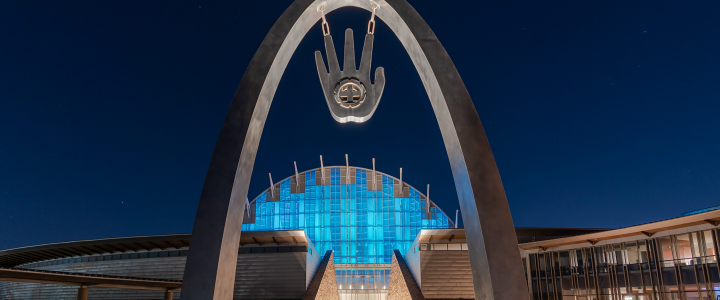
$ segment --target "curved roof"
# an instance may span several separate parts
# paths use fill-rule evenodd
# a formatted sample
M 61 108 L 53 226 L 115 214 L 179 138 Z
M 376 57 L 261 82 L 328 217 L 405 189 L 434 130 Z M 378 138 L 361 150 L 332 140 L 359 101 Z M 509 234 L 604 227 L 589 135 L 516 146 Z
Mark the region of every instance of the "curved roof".
M 161 249 L 188 247 L 190 242 L 190 234 L 175 234 L 171 235 L 164 235 L 114 238 L 56 243 L 24 247 L 0 251 L 0 267 L 13 267 L 22 264 L 40 261 L 62 258 L 89 255 L 120 253 L 124 253 L 130 251 Z
M 710 228 L 716 228 L 720 223 L 720 210 L 713 210 L 705 212 L 648 223 L 616 229 L 554 239 L 530 242 L 520 244 L 519 247 L 526 250 L 537 249 L 543 250 L 556 247 L 579 244 L 585 244 L 594 245 L 599 242 L 609 240 L 637 236 L 651 237 L 660 232 L 700 225 L 704 225 Z
M 10 268 L 20 265 L 36 262 L 56 259 L 87 256 L 158 250 L 179 250 L 190 246 L 191 234 L 171 234 L 167 235 L 143 236 L 99 239 L 56 243 L 24 247 L 0 251 L 0 267 Z M 251 244 L 265 245 L 274 243 L 280 245 L 306 245 L 311 243 L 303 230 L 288 230 L 284 231 L 245 231 L 241 233 L 240 246 Z
M 400 179 L 386 173 L 375 170 L 376 175 L 383 175 L 393 179 L 396 185 L 402 184 L 404 189 L 406 187 L 416 190 L 421 196 L 423 200 L 428 197 L 418 189 L 412 186 L 405 182 L 401 182 Z M 254 204 L 259 196 L 265 193 L 270 193 L 271 186 L 267 188 L 267 189 L 257 195 L 254 199 L 250 201 L 251 209 L 251 216 L 254 216 Z M 454 220 L 450 218 L 448 214 L 443 211 L 437 204 L 430 200 L 431 207 L 435 207 L 446 216 L 448 216 L 448 221 L 451 227 L 455 226 Z M 326 170 L 326 177 L 328 177 L 330 173 L 330 168 L 340 168 L 342 172 L 348 167 L 344 166 L 323 166 Z M 276 189 L 280 189 L 280 183 L 290 179 L 294 179 L 297 175 L 291 175 L 279 181 L 273 183 Z M 351 172 L 354 170 L 364 170 L 368 172 L 372 172 L 374 170 L 361 167 L 349 166 Z M 298 175 L 302 175 L 304 176 L 307 172 L 316 171 L 320 172 L 322 168 L 314 168 L 298 173 Z M 243 224 L 249 223 L 248 217 L 243 219 Z M 351 177 L 355 177 L 352 174 Z M 292 181 L 296 182 L 295 180 Z

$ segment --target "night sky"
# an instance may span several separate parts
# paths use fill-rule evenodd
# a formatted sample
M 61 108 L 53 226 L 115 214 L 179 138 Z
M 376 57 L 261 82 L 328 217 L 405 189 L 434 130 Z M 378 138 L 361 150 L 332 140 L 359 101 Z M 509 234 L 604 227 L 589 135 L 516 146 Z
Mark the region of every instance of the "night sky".
M 410 0 L 446 48 L 468 88 L 492 146 L 516 227 L 567 227 L 616 228 L 676 217 L 685 212 L 720 204 L 720 1 L 414 1 Z M 74 240 L 191 232 L 203 182 L 220 128 L 243 72 L 271 26 L 292 1 L 234 1 L 224 4 L 200 1 L 9 1 L 0 4 L 0 249 Z M 316 73 L 313 52 L 324 48 L 319 24 L 312 28 L 292 57 L 277 92 L 263 133 L 251 183 L 250 200 L 269 186 L 268 173 L 277 181 L 294 174 L 293 161 L 303 170 L 319 167 L 319 154 L 327 165 L 345 165 L 344 154 L 349 154 L 351 165 L 370 168 L 374 156 L 378 170 L 396 176 L 403 167 L 403 179 L 424 193 L 426 184 L 431 184 L 431 198 L 453 218 L 458 205 L 452 175 L 440 132 L 422 83 L 404 48 L 385 24 L 378 21 L 372 67 L 384 66 L 387 83 L 378 110 L 369 122 L 339 124 L 330 116 Z M 344 29 L 354 28 L 358 57 L 370 12 L 345 7 L 327 16 L 336 45 L 342 45 Z

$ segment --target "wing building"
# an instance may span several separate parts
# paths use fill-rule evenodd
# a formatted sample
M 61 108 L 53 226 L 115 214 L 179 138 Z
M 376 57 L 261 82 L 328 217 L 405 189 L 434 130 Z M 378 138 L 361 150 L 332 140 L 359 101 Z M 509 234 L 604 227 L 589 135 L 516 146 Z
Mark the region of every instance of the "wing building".
M 453 220 L 423 193 L 395 177 L 370 169 L 348 166 L 330 166 L 301 172 L 275 183 L 251 201 L 243 221 L 235 280 L 234 299 L 336 299 L 359 300 L 403 299 L 475 299 L 465 229 L 456 229 Z M 588 229 L 516 228 L 516 236 L 528 285 L 516 287 L 527 290 L 528 299 L 551 300 L 591 300 L 720 299 L 719 245 L 720 206 L 688 213 L 678 218 L 612 230 Z M 179 299 L 186 260 L 192 239 L 190 234 L 104 239 L 33 246 L 0 251 L 0 299 L 161 299 Z

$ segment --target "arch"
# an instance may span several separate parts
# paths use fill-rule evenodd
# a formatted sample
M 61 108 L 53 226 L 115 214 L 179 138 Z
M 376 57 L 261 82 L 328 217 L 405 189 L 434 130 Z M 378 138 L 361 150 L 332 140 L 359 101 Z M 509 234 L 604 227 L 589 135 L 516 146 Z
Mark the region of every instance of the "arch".
M 385 0 L 377 1 L 382 7 L 375 12 L 394 32 L 405 48 L 419 73 L 438 121 L 451 166 L 465 226 L 476 299 L 529 299 L 510 210 L 495 161 L 481 122 L 466 88 L 447 52 L 422 17 L 404 0 Z M 221 129 L 204 183 L 193 229 L 193 241 L 185 268 L 181 299 L 218 299 L 232 300 L 239 240 L 246 196 L 261 135 L 273 97 L 282 75 L 299 42 L 321 17 L 316 8 L 323 2 L 327 13 L 346 5 L 370 10 L 370 0 L 296 0 L 279 18 L 264 39 L 243 75 Z

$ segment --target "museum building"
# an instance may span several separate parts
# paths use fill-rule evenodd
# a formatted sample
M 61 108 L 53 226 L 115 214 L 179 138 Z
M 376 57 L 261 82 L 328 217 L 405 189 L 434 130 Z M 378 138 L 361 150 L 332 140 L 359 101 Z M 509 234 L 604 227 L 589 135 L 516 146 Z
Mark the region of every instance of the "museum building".
M 313 282 L 330 282 L 340 299 L 392 299 L 397 287 L 395 278 L 403 278 L 405 291 L 414 289 L 426 299 L 474 299 L 474 293 L 465 230 L 455 228 L 455 223 L 423 193 L 392 176 L 369 169 L 346 166 L 319 168 L 299 173 L 273 184 L 248 204 L 241 235 L 234 290 L 234 299 L 302 299 L 313 287 Z M 720 276 L 718 272 L 718 237 L 717 226 L 720 222 L 720 210 L 708 209 L 686 214 L 677 218 L 613 230 L 581 229 L 516 228 L 516 234 L 527 281 L 528 298 L 545 300 L 592 299 L 644 300 L 649 299 L 716 299 L 720 294 Z M 26 247 L 0 251 L 0 299 L 81 299 L 83 288 L 87 299 L 163 299 L 179 299 L 187 254 L 192 240 L 190 234 L 180 234 L 79 241 Z M 324 274 L 334 274 L 331 282 Z

